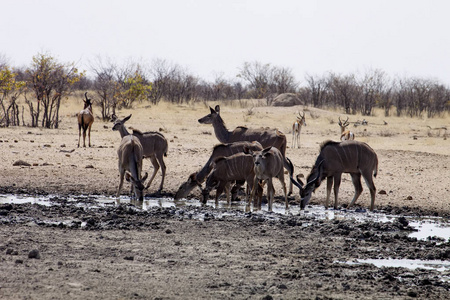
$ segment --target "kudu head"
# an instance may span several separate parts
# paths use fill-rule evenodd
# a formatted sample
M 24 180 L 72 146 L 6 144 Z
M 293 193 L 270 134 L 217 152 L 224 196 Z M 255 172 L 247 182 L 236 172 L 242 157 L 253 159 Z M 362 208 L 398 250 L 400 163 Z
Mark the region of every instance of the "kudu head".
M 176 200 L 184 198 L 196 187 L 199 187 L 203 192 L 201 183 L 197 180 L 197 173 L 195 172 L 190 175 L 187 181 L 182 184 L 177 191 L 174 198 Z
M 301 200 L 300 205 L 301 210 L 303 210 L 309 202 L 312 194 L 315 190 L 315 189 L 319 187 L 321 180 L 322 169 L 323 159 L 319 164 L 314 165 L 310 173 L 307 178 L 307 182 L 305 185 L 302 181 L 297 174 L 297 181 L 290 175 L 290 179 L 293 184 L 299 188 L 300 192 L 299 192 Z
M 210 106 L 210 114 L 207 115 L 199 119 L 198 122 L 202 124 L 213 124 L 214 120 L 218 118 L 220 118 L 220 106 L 216 104 L 215 109 L 212 109 Z
M 346 127 L 349 125 L 348 118 L 349 120 L 348 116 L 347 118 L 343 123 L 341 120 L 339 116 L 338 121 L 339 119 L 338 124 L 340 127 L 342 132 L 345 131 Z
M 303 111 L 303 114 L 300 114 L 300 112 L 298 112 L 297 121 L 301 126 L 307 126 L 305 117 L 305 113 Z
M 271 148 L 272 150 L 272 146 L 271 146 L 259 151 L 253 151 L 249 149 L 249 152 L 253 157 L 255 172 L 261 171 L 261 172 L 266 169 L 267 162 L 267 158 L 272 155 Z
M 121 127 L 125 125 L 123 124 L 130 119 L 132 115 L 131 114 L 123 119 L 122 120 L 118 118 L 114 113 L 111 117 L 111 122 L 115 123 L 114 124 L 112 128 L 114 131 L 120 130 Z
M 130 172 L 127 171 L 126 174 L 126 179 L 127 181 L 132 183 L 134 188 L 133 188 L 135 195 L 136 199 L 140 200 L 138 201 L 143 201 L 144 192 L 145 188 L 144 183 L 148 176 L 148 173 L 146 172 L 144 177 L 143 177 L 139 180 L 140 179 L 135 179 Z
M 92 107 L 92 103 L 90 98 L 87 97 L 87 93 L 89 92 L 85 92 L 85 99 L 87 100 L 83 100 L 84 102 L 84 109 L 89 108 L 87 107 Z

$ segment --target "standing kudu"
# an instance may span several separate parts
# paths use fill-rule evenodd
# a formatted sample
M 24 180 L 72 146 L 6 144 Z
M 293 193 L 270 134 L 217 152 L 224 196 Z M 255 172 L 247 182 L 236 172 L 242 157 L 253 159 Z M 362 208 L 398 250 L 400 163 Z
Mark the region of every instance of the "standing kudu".
M 340 126 L 341 132 L 340 140 L 342 141 L 349 140 L 354 140 L 355 136 L 354 133 L 349 130 L 345 129 L 349 126 L 348 117 L 347 118 L 343 123 L 341 120 L 339 116 L 339 120 L 338 125 Z
M 121 189 L 123 185 L 124 176 L 126 175 L 127 181 L 131 181 L 132 185 L 131 186 L 132 193 L 134 191 L 135 196 L 139 201 L 143 200 L 144 183 L 148 175 L 147 173 L 143 178 L 141 178 L 143 151 L 142 146 L 138 138 L 137 138 L 132 135 L 127 135 L 123 137 L 120 145 L 117 152 L 118 154 L 118 163 L 120 179 L 117 194 L 119 198 Z
M 242 142 L 237 142 L 225 144 L 221 144 L 215 145 L 209 159 L 202 168 L 201 170 L 196 173 L 191 174 L 186 182 L 181 185 L 176 193 L 174 198 L 175 200 L 183 198 L 186 198 L 189 193 L 197 186 L 201 187 L 201 185 L 205 180 L 208 175 L 211 171 L 213 164 L 214 160 L 219 157 L 227 157 L 239 153 L 244 152 L 244 148 L 250 149 L 254 151 L 263 149 L 260 143 L 255 141 L 253 142 L 244 141 Z
M 90 141 L 91 133 L 91 127 L 94 121 L 94 118 L 92 108 L 92 104 L 91 100 L 87 96 L 87 92 L 85 92 L 85 96 L 86 100 L 82 100 L 84 101 L 84 106 L 83 110 L 80 111 L 77 117 L 78 121 L 79 137 L 78 143 L 78 147 L 80 147 L 81 130 L 83 130 L 83 147 L 86 147 L 85 141 L 86 137 L 86 132 L 88 129 L 88 133 L 89 147 L 91 147 L 91 139 Z
M 286 136 L 280 131 L 276 129 L 252 129 L 240 126 L 231 131 L 229 131 L 220 115 L 220 106 L 216 104 L 215 109 L 210 108 L 210 113 L 207 115 L 199 119 L 198 122 L 202 124 L 212 124 L 217 139 L 222 143 L 230 143 L 240 141 L 258 141 L 264 148 L 272 146 L 278 149 L 281 153 L 283 157 L 285 157 L 287 144 Z M 292 184 L 290 184 L 289 191 L 290 195 L 292 192 Z
M 361 183 L 361 174 L 370 190 L 371 199 L 370 210 L 374 210 L 375 196 L 376 190 L 372 176 L 376 177 L 378 169 L 378 159 L 376 154 L 372 148 L 365 143 L 356 141 L 348 141 L 340 142 L 326 141 L 321 146 L 320 152 L 312 169 L 307 178 L 307 182 L 305 186 L 297 177 L 297 181 L 290 177 L 291 181 L 300 189 L 301 205 L 301 209 L 304 209 L 311 197 L 312 192 L 319 187 L 323 179 L 327 178 L 327 195 L 325 208 L 328 208 L 332 185 L 334 180 L 334 195 L 335 197 L 334 208 L 337 209 L 338 201 L 338 195 L 342 173 L 350 173 L 355 190 L 355 194 L 349 206 L 353 206 L 363 190 Z
M 132 135 L 138 138 L 143 148 L 143 158 L 150 158 L 152 164 L 154 168 L 153 173 L 146 187 L 147 188 L 150 186 L 158 171 L 161 166 L 162 178 L 158 192 L 162 191 L 166 172 L 166 166 L 163 159 L 164 156 L 167 156 L 168 146 L 167 140 L 165 138 L 161 133 L 157 132 L 147 132 L 143 133 L 138 130 L 134 129 Z M 127 121 L 132 117 L 130 115 L 121 120 L 117 118 L 117 116 L 113 114 L 112 119 L 114 123 L 112 130 L 119 131 L 122 138 L 125 136 L 130 135 L 124 124 Z
M 292 142 L 291 147 L 293 148 L 298 147 L 296 148 L 300 148 L 300 135 L 302 126 L 306 126 L 305 113 L 303 112 L 302 116 L 298 111 L 298 115 L 296 121 L 293 123 L 292 128 Z
M 272 207 L 274 198 L 275 190 L 273 186 L 273 177 L 279 178 L 284 193 L 286 209 L 288 208 L 288 202 L 285 182 L 284 179 L 284 175 L 285 159 L 291 167 L 289 170 L 290 177 L 292 177 L 293 166 L 289 159 L 285 158 L 277 148 L 273 147 L 268 147 L 259 151 L 248 151 L 253 157 L 255 177 L 251 197 L 249 203 L 254 199 L 259 180 L 266 181 L 267 185 L 268 211 L 272 211 Z M 259 198 L 258 203 L 254 203 L 255 207 L 261 208 L 261 202 Z
M 225 189 L 228 206 L 231 202 L 230 190 L 231 188 L 231 183 L 236 182 L 247 182 L 246 196 L 248 200 L 250 193 L 253 187 L 255 174 L 254 169 L 253 159 L 252 155 L 242 152 L 226 157 L 219 157 L 214 160 L 212 164 L 212 170 L 206 180 L 205 187 L 202 191 L 203 199 L 203 203 L 206 204 L 209 194 L 212 189 L 216 188 L 216 193 L 215 202 L 218 206 L 218 199 Z

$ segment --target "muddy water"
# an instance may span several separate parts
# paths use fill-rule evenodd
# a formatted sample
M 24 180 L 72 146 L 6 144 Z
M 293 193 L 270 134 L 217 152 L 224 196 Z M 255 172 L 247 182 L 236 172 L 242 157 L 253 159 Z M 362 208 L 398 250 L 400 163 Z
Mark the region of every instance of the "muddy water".
M 386 214 L 382 212 L 369 212 L 364 209 L 354 210 L 339 209 L 341 210 L 326 209 L 322 206 L 308 206 L 304 211 L 300 211 L 299 205 L 291 205 L 287 211 L 283 204 L 275 203 L 273 207 L 273 219 L 278 214 L 286 214 L 295 215 L 302 214 L 312 219 L 323 220 L 348 220 L 358 222 L 368 221 L 383 222 L 394 222 L 398 217 Z M 437 237 L 446 241 L 450 239 L 450 223 L 442 218 L 432 217 L 423 217 L 419 218 L 412 216 L 406 218 L 410 226 L 416 229 L 410 236 L 422 240 L 433 238 Z M 132 202 L 129 197 L 123 196 L 119 198 L 102 196 L 75 196 L 67 198 L 67 201 L 86 208 L 104 206 L 115 206 L 121 204 L 126 204 Z M 172 198 L 149 198 L 140 203 L 131 203 L 146 211 L 147 210 L 154 207 L 171 208 L 169 207 L 181 208 L 189 206 L 199 207 L 202 205 L 199 200 L 187 199 L 175 200 Z M 57 195 L 42 196 L 5 195 L 0 195 L 0 204 L 12 203 L 19 204 L 28 203 L 48 206 L 61 204 Z M 261 211 L 255 211 L 244 202 L 232 202 L 230 206 L 224 201 L 220 201 L 217 207 L 214 201 L 208 201 L 207 205 L 215 208 L 220 209 L 222 215 L 227 215 L 226 211 L 237 211 L 259 213 L 263 214 L 267 213 L 267 205 L 263 205 Z

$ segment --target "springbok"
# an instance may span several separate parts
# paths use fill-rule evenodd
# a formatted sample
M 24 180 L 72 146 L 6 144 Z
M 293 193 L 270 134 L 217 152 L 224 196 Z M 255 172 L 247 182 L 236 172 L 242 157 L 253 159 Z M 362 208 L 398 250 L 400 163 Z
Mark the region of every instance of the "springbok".
M 287 143 L 286 136 L 280 131 L 276 129 L 250 129 L 246 127 L 239 126 L 232 131 L 229 131 L 220 115 L 220 106 L 216 104 L 215 109 L 210 108 L 210 113 L 207 115 L 199 119 L 198 122 L 202 124 L 212 124 L 217 139 L 222 143 L 230 143 L 240 141 L 258 141 L 264 148 L 272 146 L 278 149 L 285 158 Z M 292 182 L 289 188 L 289 194 L 292 194 Z
M 87 96 L 87 92 L 85 92 L 85 96 L 86 100 L 82 100 L 84 101 L 84 109 L 79 112 L 77 117 L 78 121 L 79 137 L 78 143 L 78 147 L 80 147 L 81 129 L 83 130 L 83 147 L 86 147 L 85 142 L 86 136 L 86 132 L 88 129 L 88 133 L 89 147 L 91 147 L 91 142 L 90 138 L 91 132 L 91 127 L 94 121 L 94 119 L 91 100 Z
M 293 123 L 292 128 L 292 143 L 291 147 L 294 148 L 297 146 L 297 148 L 300 148 L 300 139 L 301 127 L 303 126 L 307 126 L 306 123 L 305 119 L 305 115 L 304 111 L 302 116 L 298 111 L 298 115 L 296 121 Z
M 216 188 L 216 193 L 215 202 L 218 206 L 218 199 L 225 189 L 227 196 L 227 204 L 231 203 L 230 191 L 231 183 L 234 182 L 247 182 L 247 188 L 246 197 L 248 200 L 250 192 L 253 188 L 255 174 L 254 169 L 253 159 L 252 155 L 241 152 L 227 157 L 219 157 L 214 160 L 212 170 L 206 180 L 205 187 L 202 192 L 203 198 L 203 203 L 205 204 L 212 189 Z
M 340 140 L 342 141 L 349 140 L 354 140 L 355 137 L 353 132 L 346 130 L 346 126 L 347 128 L 349 124 L 348 121 L 348 116 L 347 118 L 343 123 L 340 118 L 339 116 L 339 120 L 338 125 L 340 126 L 341 132 Z
M 147 132 L 143 133 L 138 130 L 134 129 L 132 135 L 138 138 L 143 148 L 143 158 L 149 158 L 154 168 L 153 173 L 146 187 L 149 188 L 159 169 L 161 167 L 162 175 L 162 179 L 159 188 L 157 192 L 159 193 L 163 188 L 166 172 L 166 166 L 163 159 L 164 156 L 167 156 L 168 146 L 167 140 L 161 133 L 157 132 Z M 128 131 L 124 124 L 124 123 L 130 119 L 132 115 L 130 115 L 121 120 L 115 115 L 112 116 L 112 120 L 114 123 L 112 130 L 119 131 L 122 138 L 130 134 Z
M 323 179 L 327 178 L 327 195 L 325 208 L 328 208 L 332 185 L 334 180 L 334 195 L 335 197 L 334 208 L 337 209 L 338 201 L 338 193 L 340 185 L 342 173 L 350 173 L 355 190 L 355 194 L 349 206 L 353 206 L 363 190 L 361 183 L 361 174 L 370 190 L 371 198 L 370 210 L 374 210 L 375 196 L 376 190 L 372 176 L 376 177 L 378 169 L 378 159 L 376 154 L 372 148 L 365 143 L 357 141 L 346 141 L 340 142 L 326 141 L 321 145 L 320 152 L 312 169 L 308 176 L 306 186 L 297 176 L 297 181 L 290 177 L 291 181 L 300 189 L 301 204 L 300 204 L 302 211 L 310 200 L 312 192 L 316 190 L 320 185 Z
M 215 145 L 209 159 L 208 160 L 201 170 L 196 173 L 191 174 L 186 182 L 181 185 L 175 195 L 174 199 L 177 200 L 182 198 L 186 198 L 189 193 L 197 186 L 201 186 L 210 172 L 212 168 L 212 164 L 216 158 L 221 157 L 227 157 L 237 153 L 244 152 L 244 148 L 250 149 L 254 151 L 258 150 L 262 150 L 263 148 L 259 142 L 254 141 L 252 142 L 244 141 L 242 142 L 237 142 L 225 144 L 219 144 Z
M 143 198 L 144 183 L 148 175 L 147 172 L 143 178 L 141 178 L 142 164 L 143 152 L 143 148 L 138 138 L 132 135 L 127 135 L 122 138 L 122 140 L 117 151 L 118 155 L 118 163 L 120 179 L 117 194 L 119 198 L 121 189 L 123 185 L 124 176 L 126 175 L 127 180 L 132 182 L 131 188 L 131 192 L 135 191 L 134 192 L 136 199 L 142 202 Z
M 291 167 L 289 171 L 291 178 L 292 176 L 293 166 L 289 159 L 285 158 L 277 148 L 271 146 L 259 151 L 250 151 L 253 157 L 255 177 L 251 197 L 249 203 L 254 199 L 256 188 L 259 180 L 266 181 L 267 183 L 268 211 L 272 211 L 272 208 L 275 190 L 273 186 L 273 177 L 277 177 L 282 185 L 284 194 L 286 209 L 288 208 L 288 202 L 284 177 L 284 171 L 285 159 L 289 163 Z M 254 205 L 261 209 L 261 203 L 260 198 L 257 204 L 255 200 Z

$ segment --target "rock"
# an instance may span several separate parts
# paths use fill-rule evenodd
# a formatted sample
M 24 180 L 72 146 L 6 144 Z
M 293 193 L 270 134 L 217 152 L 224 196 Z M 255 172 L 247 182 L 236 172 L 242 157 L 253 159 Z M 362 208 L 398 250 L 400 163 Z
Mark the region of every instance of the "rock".
M 40 254 L 39 250 L 35 249 L 33 250 L 31 250 L 28 255 L 28 258 L 33 259 L 40 259 L 41 257 L 40 258 Z
M 296 94 L 292 93 L 283 93 L 285 94 L 281 94 L 276 97 L 275 98 L 272 103 L 272 106 L 279 106 L 286 107 L 298 105 L 302 105 L 304 104 Z
M 15 162 L 14 161 L 13 166 L 31 166 L 31 164 L 22 160 L 19 160 Z

